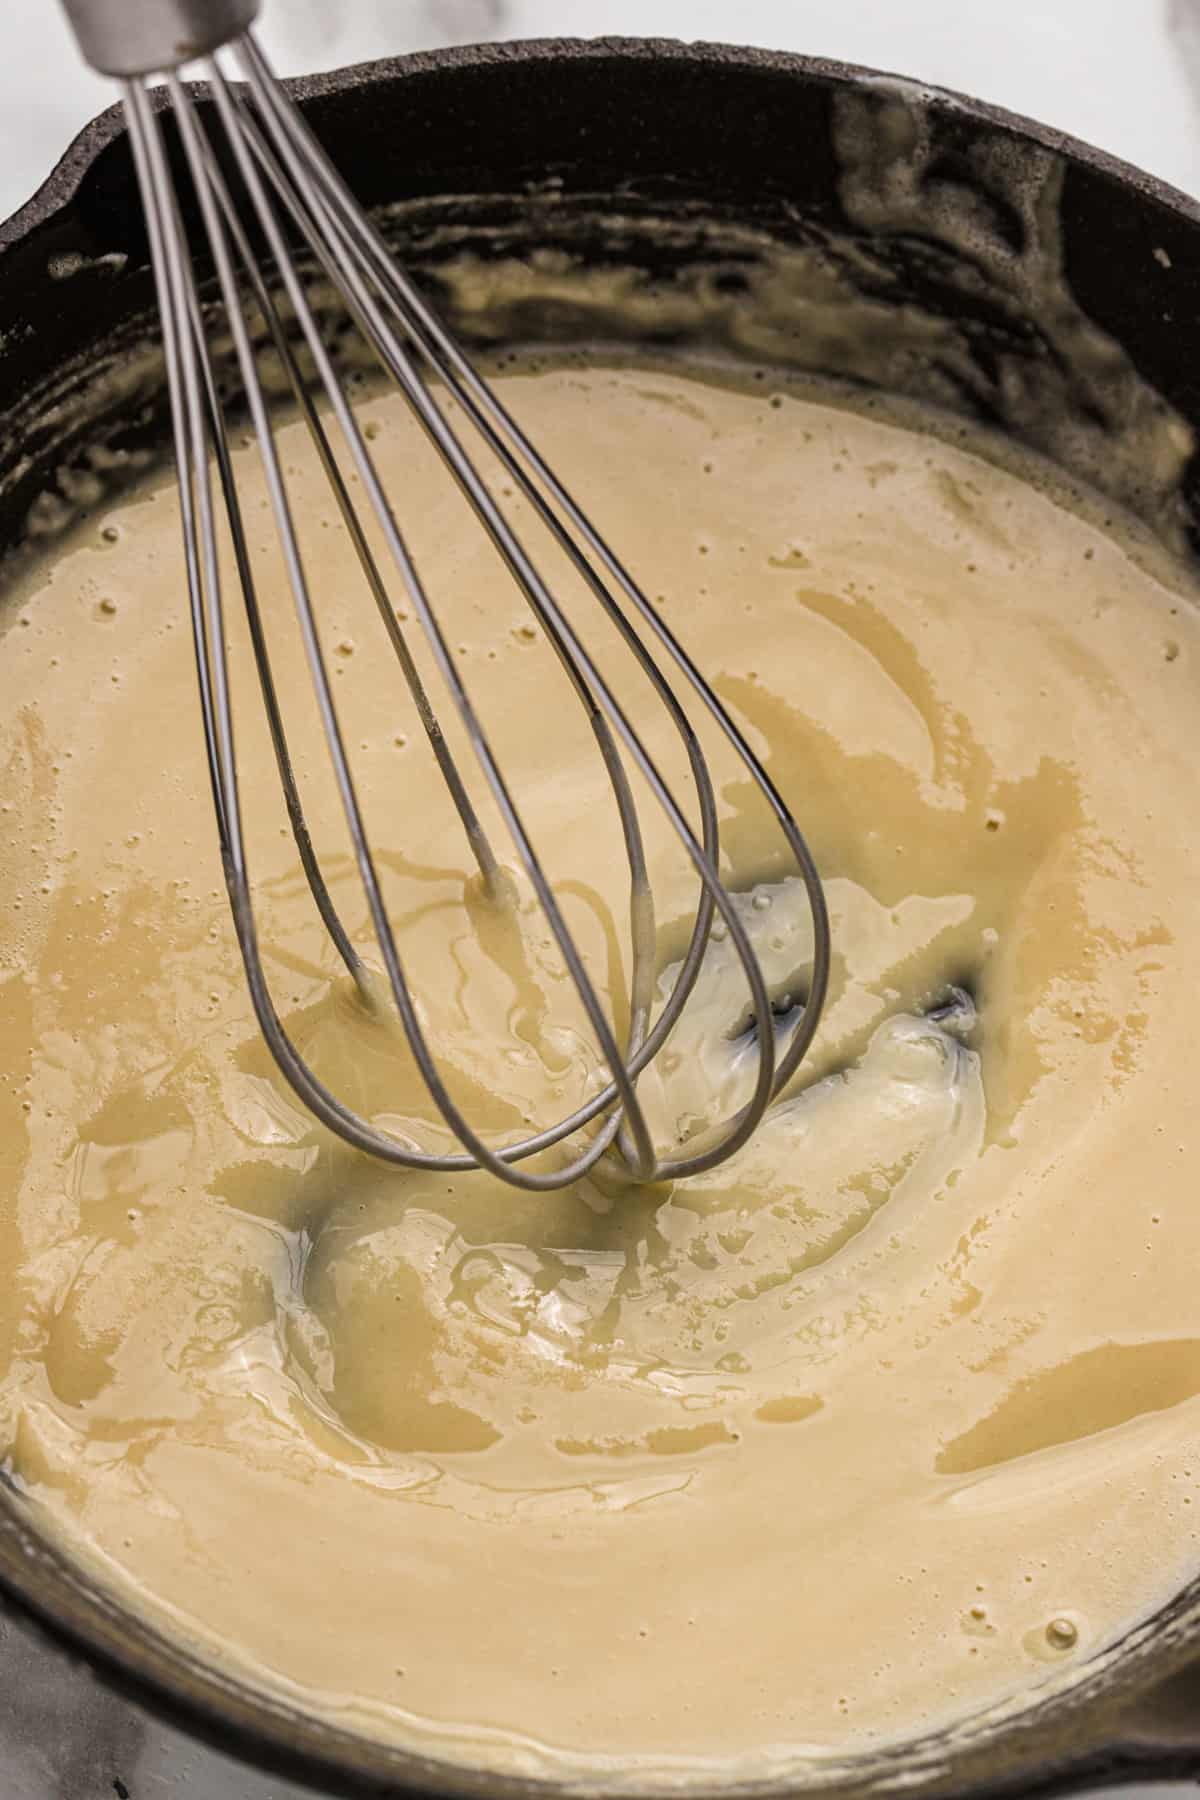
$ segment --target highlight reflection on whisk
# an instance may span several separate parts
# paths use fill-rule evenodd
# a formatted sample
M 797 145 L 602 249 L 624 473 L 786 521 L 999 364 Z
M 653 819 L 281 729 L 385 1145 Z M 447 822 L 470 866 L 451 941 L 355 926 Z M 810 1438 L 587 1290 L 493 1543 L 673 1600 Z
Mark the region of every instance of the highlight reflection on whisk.
M 481 1167 L 524 1189 L 546 1190 L 568 1185 L 611 1151 L 634 1181 L 671 1181 L 712 1167 L 742 1147 L 803 1059 L 818 1025 L 829 977 L 829 927 L 820 879 L 799 827 L 738 726 L 679 641 L 407 277 L 340 180 L 249 34 L 257 0 L 149 0 L 131 12 L 122 0 L 65 0 L 88 61 L 120 80 L 146 218 L 161 317 L 202 715 L 226 885 L 255 1015 L 278 1067 L 310 1112 L 350 1144 L 399 1166 L 444 1170 Z M 349 489 L 352 474 L 471 745 L 480 772 L 569 974 L 609 1080 L 565 1116 L 510 1143 L 488 1144 L 452 1098 L 426 1035 L 386 905 L 351 766 L 319 626 L 321 596 L 310 589 L 251 318 L 257 314 L 304 420 L 487 890 L 502 904 L 506 876 L 441 729 Z M 335 906 L 309 831 L 288 744 L 232 466 L 213 343 L 216 331 L 230 335 L 320 720 L 388 988 L 421 1076 L 462 1154 L 425 1153 L 361 1117 L 325 1085 L 296 1049 L 274 1005 L 264 972 L 239 792 L 212 463 L 228 525 L 265 714 L 296 846 L 320 916 L 347 970 L 366 992 L 370 976 Z M 558 658 L 594 737 L 620 823 L 630 892 L 628 1024 L 621 1032 L 588 971 L 412 557 L 345 389 L 294 248 L 335 293 L 374 358 L 403 394 Z M 700 704 L 762 796 L 802 878 L 812 921 L 814 958 L 803 1006 L 779 1048 L 768 990 L 735 898 L 722 882 L 716 797 L 704 750 L 665 668 Z M 685 1009 L 718 919 L 743 970 L 758 1047 L 752 1094 L 717 1130 L 673 1157 L 656 1149 L 636 1087 Z M 583 583 L 677 734 L 687 761 L 700 828 L 695 832 L 620 694 L 562 607 L 435 396 L 445 392 Z M 699 885 L 687 946 L 655 1016 L 655 909 L 629 764 L 690 859 Z M 164 73 L 220 305 L 201 294 L 146 76 Z M 213 103 L 203 119 L 177 68 L 203 54 Z M 336 451 L 297 361 L 302 346 L 341 442 Z M 572 1152 L 558 1167 L 530 1171 L 525 1160 L 562 1143 Z M 225 50 L 245 85 L 231 86 L 216 52 Z M 265 274 L 252 245 L 265 246 Z

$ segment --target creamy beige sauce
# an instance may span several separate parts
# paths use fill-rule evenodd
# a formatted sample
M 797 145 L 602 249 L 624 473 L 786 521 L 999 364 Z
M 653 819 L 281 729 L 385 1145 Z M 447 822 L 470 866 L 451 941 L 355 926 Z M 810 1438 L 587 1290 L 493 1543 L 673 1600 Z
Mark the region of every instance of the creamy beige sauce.
M 628 1189 L 603 1172 L 566 1194 L 518 1195 L 485 1176 L 398 1174 L 348 1153 L 302 1113 L 258 1041 L 227 914 L 206 785 L 171 486 L 149 487 L 89 527 L 8 599 L 0 667 L 0 825 L 0 1451 L 9 1477 L 119 1591 L 230 1663 L 344 1725 L 445 1755 L 537 1770 L 740 1773 L 897 1737 L 1062 1675 L 1194 1574 L 1200 1443 L 1197 1173 L 1200 636 L 1190 587 L 984 456 L 798 390 L 599 365 L 503 376 L 506 396 L 684 637 L 794 805 L 826 879 L 836 950 L 828 1011 L 805 1075 L 737 1160 L 677 1188 Z M 476 1123 L 503 1135 L 575 1103 L 597 1065 L 537 911 L 488 906 L 300 428 L 283 439 L 331 660 L 394 918 L 448 1079 Z M 589 735 L 528 615 L 395 401 L 366 402 L 374 451 L 582 945 L 617 986 L 627 903 L 616 825 Z M 266 965 L 282 1015 L 319 1072 L 360 1109 L 427 1146 L 448 1144 L 394 1029 L 361 1005 L 318 926 L 287 834 L 234 617 L 245 800 Z M 645 1088 L 666 1143 L 737 1104 L 754 1057 L 727 945 L 714 945 L 691 1011 Z M 775 994 L 803 986 L 812 940 L 794 878 L 742 773 L 714 753 L 725 844 Z M 254 456 L 238 456 L 305 792 L 339 905 L 361 943 L 367 921 L 313 728 Z M 682 943 L 694 886 L 662 831 L 650 833 L 665 967 Z M 649 736 L 677 781 L 679 753 L 651 720 Z

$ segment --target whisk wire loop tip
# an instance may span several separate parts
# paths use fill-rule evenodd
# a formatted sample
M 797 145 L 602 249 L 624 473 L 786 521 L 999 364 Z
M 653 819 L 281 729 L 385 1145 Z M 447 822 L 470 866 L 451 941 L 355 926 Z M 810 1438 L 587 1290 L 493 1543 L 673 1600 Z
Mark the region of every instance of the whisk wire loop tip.
M 549 1191 L 577 1180 L 608 1155 L 636 1182 L 678 1180 L 712 1167 L 741 1149 L 800 1064 L 816 1032 L 829 981 L 830 926 L 819 874 L 794 817 L 732 715 L 666 621 L 390 252 L 377 226 L 361 212 L 248 32 L 234 34 L 227 50 L 243 81 L 232 83 L 215 53 L 205 67 L 212 103 L 202 110 L 173 65 L 163 69 L 204 255 L 215 275 L 215 296 L 201 286 L 158 115 L 138 70 L 121 83 L 144 208 L 162 326 L 201 712 L 222 860 L 237 940 L 257 1021 L 277 1066 L 307 1109 L 349 1145 L 401 1167 L 449 1171 L 478 1167 L 528 1191 Z M 520 869 L 542 915 L 596 1045 L 603 1082 L 563 1116 L 508 1143 L 489 1143 L 454 1099 L 430 1042 L 391 920 L 351 761 L 276 431 L 278 410 L 262 379 L 261 348 L 271 348 L 320 464 L 488 894 L 503 905 L 508 880 L 419 671 L 388 584 L 397 579 Z M 406 402 L 529 609 L 585 714 L 616 809 L 629 879 L 626 1020 L 620 1031 L 584 960 L 396 515 L 312 298 L 308 266 L 320 277 Z M 240 793 L 218 512 L 222 510 L 285 810 L 312 899 L 341 962 L 364 992 L 374 992 L 370 970 L 335 904 L 306 818 L 237 488 L 213 335 L 215 317 L 228 334 L 337 794 L 387 989 L 420 1075 L 459 1152 L 430 1151 L 364 1117 L 328 1088 L 297 1048 L 273 1001 L 264 965 Z M 812 964 L 805 1002 L 778 1046 L 768 987 L 737 899 L 724 880 L 716 795 L 708 757 L 675 683 L 694 696 L 768 809 L 802 881 L 812 925 Z M 638 1079 L 663 1049 L 693 994 L 718 921 L 745 982 L 758 1049 L 748 1098 L 700 1140 L 660 1153 L 638 1093 Z M 656 701 L 684 755 L 698 825 L 673 791 L 639 721 L 500 503 L 462 433 L 470 430 L 594 602 Z M 644 834 L 630 772 L 689 859 L 699 890 L 684 949 L 656 1002 L 657 921 Z M 391 573 L 382 569 L 371 543 L 382 544 Z M 550 1150 L 552 1167 L 527 1166 Z

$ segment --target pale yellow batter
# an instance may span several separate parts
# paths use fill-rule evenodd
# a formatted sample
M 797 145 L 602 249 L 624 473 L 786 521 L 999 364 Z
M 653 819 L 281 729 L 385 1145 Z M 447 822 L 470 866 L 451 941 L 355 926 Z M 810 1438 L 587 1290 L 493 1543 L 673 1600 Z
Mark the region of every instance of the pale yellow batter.
M 307 1118 L 269 1065 L 245 996 L 215 854 L 170 484 L 101 515 L 6 602 L 0 668 L 0 825 L 0 1451 L 6 1471 L 121 1591 L 302 1705 L 434 1753 L 541 1771 L 748 1772 L 921 1729 L 1062 1674 L 1194 1574 L 1200 1473 L 1199 1151 L 1194 1124 L 1200 994 L 1200 638 L 1191 590 L 1100 527 L 971 451 L 786 389 L 600 366 L 505 375 L 503 392 L 687 641 L 793 803 L 826 879 L 837 951 L 828 1010 L 806 1077 L 738 1160 L 675 1190 L 626 1190 L 605 1174 L 567 1194 L 523 1197 L 482 1176 L 399 1175 L 351 1155 Z M 504 1133 L 577 1099 L 596 1064 L 535 911 L 490 910 L 467 881 L 468 855 L 301 433 L 284 437 L 337 685 L 392 906 L 436 1047 L 475 1121 Z M 365 405 L 383 472 L 582 943 L 618 983 L 625 896 L 615 825 L 588 732 L 523 608 L 395 401 Z M 314 919 L 276 795 L 235 619 L 248 827 L 268 975 L 295 1040 L 354 1105 L 428 1145 L 447 1142 L 392 1030 L 359 1003 Z M 746 1080 L 745 1001 L 716 945 L 691 1015 L 646 1088 L 668 1142 L 737 1100 Z M 795 883 L 744 777 L 714 758 L 729 865 L 776 993 L 802 988 L 812 944 Z M 366 916 L 305 704 L 289 699 L 299 764 L 338 903 L 363 942 Z M 679 952 L 693 886 L 656 836 L 663 965 Z M 271 539 L 253 455 L 239 451 L 255 548 Z M 264 603 L 282 635 L 290 602 L 263 552 Z M 299 661 L 280 635 L 281 688 L 299 694 Z

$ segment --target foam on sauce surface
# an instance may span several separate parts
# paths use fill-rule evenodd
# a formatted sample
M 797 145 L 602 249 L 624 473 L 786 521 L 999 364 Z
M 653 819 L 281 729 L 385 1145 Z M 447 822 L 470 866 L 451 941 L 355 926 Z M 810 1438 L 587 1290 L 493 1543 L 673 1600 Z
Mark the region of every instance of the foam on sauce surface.
M 281 1086 L 256 1035 L 219 879 L 169 484 L 149 488 L 90 527 L 8 601 L 0 666 L 4 937 L 0 953 L 0 1449 L 9 1476 L 116 1586 L 205 1645 L 345 1724 L 444 1754 L 533 1769 L 747 1770 L 923 1728 L 1060 1673 L 1195 1572 L 1200 1410 L 1194 1073 L 1200 1062 L 1196 729 L 1200 636 L 1185 577 L 1163 581 L 1113 536 L 971 451 L 808 397 L 630 366 L 504 376 L 509 401 L 681 632 L 791 799 L 827 882 L 836 953 L 828 1011 L 803 1080 L 736 1160 L 675 1189 L 623 1190 L 603 1174 L 562 1195 L 518 1195 L 485 1176 L 397 1175 L 335 1146 Z M 500 1133 L 570 1102 L 594 1070 L 543 927 L 525 895 L 512 916 L 485 903 L 298 426 L 284 437 L 376 845 L 433 1039 L 473 1119 Z M 368 402 L 380 464 L 586 950 L 603 958 L 627 898 L 584 718 L 555 700 L 549 653 L 396 402 Z M 361 1007 L 319 930 L 273 790 L 268 751 L 242 708 L 245 788 L 269 977 L 295 1039 L 353 1104 L 428 1144 L 446 1142 L 396 1033 Z M 647 1087 L 662 1130 L 688 1132 L 739 1097 L 754 1053 L 726 946 L 713 945 L 696 1001 Z M 801 1001 L 810 940 L 800 893 L 737 771 L 715 762 L 725 843 L 780 1012 Z M 295 710 L 298 763 L 348 922 L 366 920 L 304 707 Z M 681 864 L 652 838 L 667 964 L 693 894 Z M 253 455 L 239 452 L 254 539 L 271 536 Z M 290 603 L 277 572 L 263 600 L 282 619 Z M 299 662 L 280 651 L 281 689 L 299 692 Z

